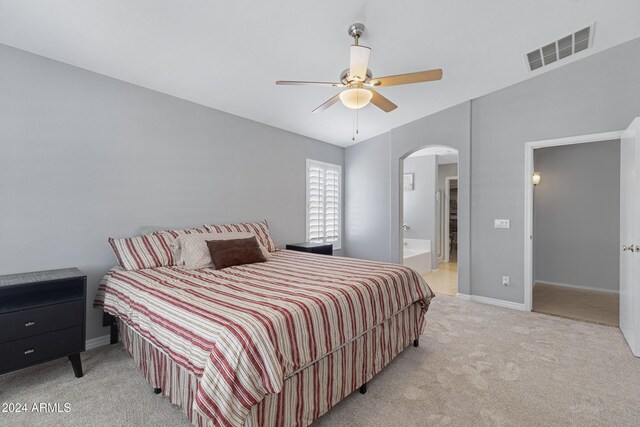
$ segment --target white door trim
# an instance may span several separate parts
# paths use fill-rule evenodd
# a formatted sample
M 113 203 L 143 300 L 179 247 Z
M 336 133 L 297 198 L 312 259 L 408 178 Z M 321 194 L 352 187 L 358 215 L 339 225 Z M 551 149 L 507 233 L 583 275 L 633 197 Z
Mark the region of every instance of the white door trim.
M 526 311 L 532 311 L 532 302 L 533 280 L 532 274 L 533 262 L 533 186 L 532 182 L 533 166 L 533 151 L 538 148 L 567 145 L 612 140 L 621 138 L 624 130 L 616 131 L 560 138 L 525 142 L 524 192 L 525 197 L 524 204 L 524 274 L 524 305 Z
M 524 304 L 503 300 L 486 297 L 475 295 L 470 295 L 457 293 L 457 298 L 462 300 L 471 301 L 503 307 L 517 310 L 524 311 L 525 307 Z

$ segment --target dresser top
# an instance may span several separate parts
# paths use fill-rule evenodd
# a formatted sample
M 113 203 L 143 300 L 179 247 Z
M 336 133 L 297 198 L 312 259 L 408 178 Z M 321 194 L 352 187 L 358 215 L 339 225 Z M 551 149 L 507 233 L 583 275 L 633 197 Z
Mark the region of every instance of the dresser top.
M 37 282 L 42 282 L 62 280 L 81 277 L 86 275 L 76 268 L 66 268 L 64 269 L 60 269 L 16 274 L 4 275 L 0 276 L 0 287 L 20 285 Z

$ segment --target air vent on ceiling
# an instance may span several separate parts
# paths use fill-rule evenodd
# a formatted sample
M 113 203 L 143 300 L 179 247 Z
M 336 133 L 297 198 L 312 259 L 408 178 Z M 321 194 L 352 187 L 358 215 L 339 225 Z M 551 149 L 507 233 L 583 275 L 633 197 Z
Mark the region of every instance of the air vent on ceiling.
M 592 46 L 595 22 L 589 26 L 549 44 L 534 50 L 525 55 L 530 72 L 586 49 Z

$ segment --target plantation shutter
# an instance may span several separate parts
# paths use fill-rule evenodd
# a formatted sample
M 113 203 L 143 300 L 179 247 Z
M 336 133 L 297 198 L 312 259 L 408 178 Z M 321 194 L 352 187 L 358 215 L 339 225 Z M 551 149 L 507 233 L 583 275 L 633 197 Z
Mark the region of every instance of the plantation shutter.
M 341 166 L 315 161 L 307 159 L 307 238 L 309 242 L 332 243 L 334 248 L 338 250 L 341 246 L 340 220 L 341 200 Z

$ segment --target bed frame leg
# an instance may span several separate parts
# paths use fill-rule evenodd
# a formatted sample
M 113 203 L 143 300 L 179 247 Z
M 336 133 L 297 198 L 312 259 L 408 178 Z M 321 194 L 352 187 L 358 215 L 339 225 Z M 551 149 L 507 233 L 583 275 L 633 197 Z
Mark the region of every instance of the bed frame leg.
M 367 391 L 367 383 L 364 383 L 364 384 L 360 386 L 359 391 L 361 394 L 365 394 Z
M 118 341 L 118 330 L 117 326 L 116 317 L 108 313 L 104 312 L 103 315 L 103 323 L 102 321 L 103 326 L 110 326 L 110 344 L 116 344 Z
M 115 324 L 110 325 L 110 344 L 117 344 L 119 339 L 118 335 L 118 331 L 117 324 L 113 323 Z
M 160 388 L 154 388 L 153 390 L 154 394 L 160 394 L 162 391 L 162 389 Z
M 419 345 L 419 339 L 415 339 L 413 342 L 413 346 L 416 347 L 420 346 Z

